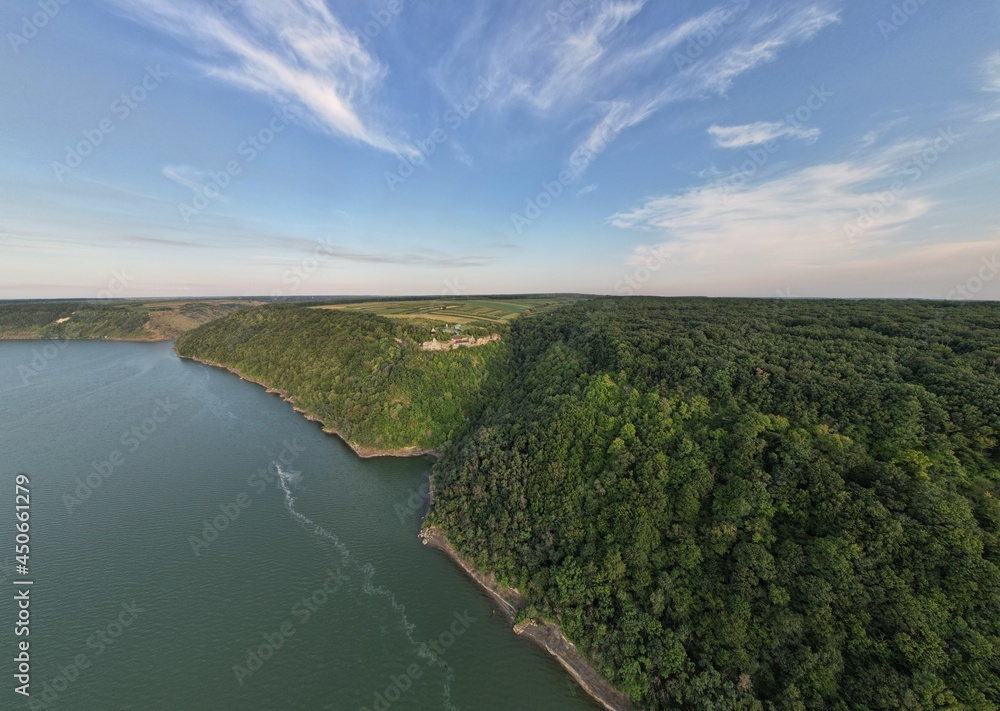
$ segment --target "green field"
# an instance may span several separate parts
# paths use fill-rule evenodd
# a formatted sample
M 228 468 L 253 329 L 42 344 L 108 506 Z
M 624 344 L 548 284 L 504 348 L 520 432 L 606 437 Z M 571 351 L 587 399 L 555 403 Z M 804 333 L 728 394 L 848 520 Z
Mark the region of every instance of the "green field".
M 68 300 L 56 301 L 0 301 L 0 339 L 74 339 L 171 340 L 199 326 L 243 308 L 264 304 L 267 300 L 249 298 L 217 299 Z M 497 333 L 516 317 L 526 313 L 543 313 L 586 297 L 553 295 L 551 296 L 467 299 L 428 299 L 422 298 L 349 302 L 321 305 L 313 308 L 353 311 L 403 320 L 420 330 L 420 338 L 430 339 L 432 329 L 460 325 L 463 334 L 482 336 Z
M 432 327 L 436 325 L 458 324 L 467 327 L 488 330 L 495 329 L 497 325 L 506 324 L 524 313 L 542 313 L 580 300 L 580 296 L 552 296 L 551 297 L 494 299 L 450 299 L 379 301 L 317 306 L 321 309 L 356 311 L 397 319 L 405 319 L 419 326 Z

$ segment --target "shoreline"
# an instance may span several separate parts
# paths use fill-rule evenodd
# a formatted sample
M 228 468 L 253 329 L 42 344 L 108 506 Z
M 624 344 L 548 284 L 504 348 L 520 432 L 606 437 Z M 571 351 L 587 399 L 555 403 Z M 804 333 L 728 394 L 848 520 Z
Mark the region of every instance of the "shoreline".
M 429 456 L 437 460 L 442 456 L 440 450 L 414 447 L 391 449 L 381 449 L 359 445 L 348 440 L 335 428 L 327 425 L 318 417 L 300 407 L 293 396 L 286 391 L 274 387 L 266 383 L 251 377 L 234 368 L 195 357 L 179 355 L 174 347 L 174 351 L 180 359 L 199 363 L 207 366 L 224 370 L 237 376 L 242 380 L 252 383 L 264 388 L 268 394 L 274 394 L 280 396 L 282 400 L 292 406 L 293 410 L 303 416 L 306 420 L 319 424 L 324 433 L 335 436 L 350 448 L 355 455 L 362 459 L 370 459 L 384 457 L 415 458 Z
M 13 342 L 38 342 L 42 343 L 57 342 L 107 342 L 130 343 L 145 343 L 149 344 L 158 343 L 166 343 L 175 339 L 166 337 L 144 338 L 138 338 L 84 337 L 74 338 L 52 337 L 48 338 L 24 335 L 20 335 L 0 334 L 0 341 Z
M 524 602 L 518 590 L 501 586 L 492 575 L 479 572 L 473 565 L 461 557 L 451 544 L 444 532 L 436 526 L 422 528 L 418 536 L 424 545 L 442 552 L 490 597 L 499 607 L 502 614 L 511 624 L 514 633 L 531 641 L 553 657 L 584 691 L 607 711 L 630 711 L 632 707 L 630 700 L 601 677 L 592 665 L 574 644 L 565 637 L 559 626 L 543 621 L 525 621 L 515 624 L 516 616 Z
M 603 679 L 577 647 L 565 637 L 559 626 L 542 621 L 526 621 L 515 624 L 518 611 L 523 607 L 523 599 L 517 590 L 501 586 L 492 574 L 484 574 L 459 555 L 441 529 L 433 526 L 423 526 L 418 535 L 423 545 L 440 551 L 483 591 L 491 598 L 511 625 L 514 633 L 531 641 L 556 660 L 586 694 L 593 699 L 607 711 L 630 711 L 632 707 L 630 700 Z M 428 450 L 415 447 L 384 450 L 360 446 L 349 441 L 334 428 L 325 426 L 319 418 L 298 406 L 294 399 L 287 392 L 250 377 L 231 367 L 198 358 L 177 354 L 179 358 L 224 370 L 263 388 L 270 394 L 278 395 L 307 420 L 320 424 L 324 433 L 333 435 L 345 443 L 359 458 L 366 459 L 381 457 L 412 457 L 431 456 L 438 461 L 442 456 L 439 450 Z M 428 508 L 433 505 L 434 489 L 432 476 L 428 496 Z

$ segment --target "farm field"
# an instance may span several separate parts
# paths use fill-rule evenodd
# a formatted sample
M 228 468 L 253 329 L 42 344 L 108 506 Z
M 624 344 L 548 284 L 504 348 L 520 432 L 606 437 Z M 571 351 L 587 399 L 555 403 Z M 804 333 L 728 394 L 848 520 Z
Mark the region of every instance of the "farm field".
M 147 330 L 153 332 L 158 339 L 172 339 L 197 327 L 245 307 L 261 305 L 263 301 L 234 299 L 188 300 L 167 301 L 155 300 L 141 303 L 138 308 L 149 312 L 149 319 L 146 324 Z
M 428 326 L 457 324 L 466 327 L 487 329 L 494 328 L 499 324 L 506 324 L 526 312 L 541 313 L 581 300 L 575 296 L 552 296 L 552 297 L 490 299 L 452 299 L 377 301 L 317 306 L 313 308 L 363 312 L 396 319 L 405 319 L 417 325 Z

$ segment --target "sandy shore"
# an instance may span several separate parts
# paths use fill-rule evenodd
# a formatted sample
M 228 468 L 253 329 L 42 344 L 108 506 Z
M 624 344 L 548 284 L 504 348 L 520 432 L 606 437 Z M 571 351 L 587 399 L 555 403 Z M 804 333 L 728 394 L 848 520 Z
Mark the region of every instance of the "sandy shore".
M 513 628 L 515 633 L 532 641 L 553 656 L 587 693 L 609 711 L 626 711 L 632 708 L 630 700 L 615 689 L 601 677 L 575 645 L 564 636 L 558 626 L 544 622 L 527 621 L 516 624 Z M 423 544 L 442 551 L 491 597 L 508 620 L 513 624 L 523 603 L 520 593 L 515 589 L 502 587 L 492 575 L 485 574 L 477 570 L 460 556 L 440 529 L 433 527 L 426 527 L 420 533 Z
M 181 358 L 193 361 L 230 372 L 241 379 L 263 387 L 270 394 L 275 394 L 291 405 L 296 412 L 302 414 L 305 419 L 320 424 L 324 433 L 336 436 L 342 441 L 359 457 L 363 459 L 368 459 L 380 457 L 416 457 L 429 456 L 440 460 L 441 454 L 439 450 L 414 447 L 391 449 L 381 449 L 363 446 L 352 442 L 345 438 L 336 428 L 328 426 L 321 420 L 313 414 L 299 407 L 294 397 L 287 392 L 273 387 L 266 383 L 248 376 L 236 369 L 228 366 L 194 357 L 177 355 Z

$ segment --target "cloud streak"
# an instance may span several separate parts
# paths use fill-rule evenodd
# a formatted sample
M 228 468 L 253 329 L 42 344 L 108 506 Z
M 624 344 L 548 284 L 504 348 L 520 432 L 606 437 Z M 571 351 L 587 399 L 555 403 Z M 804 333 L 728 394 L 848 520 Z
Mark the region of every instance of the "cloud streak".
M 988 57 L 984 65 L 984 71 L 986 79 L 984 90 L 990 92 L 1000 92 L 1000 51 Z
M 866 158 L 811 166 L 759 184 L 735 188 L 721 181 L 657 197 L 630 211 L 616 214 L 607 221 L 616 228 L 640 230 L 655 235 L 654 243 L 637 247 L 631 261 L 641 263 L 650 253 L 668 254 L 675 274 L 692 275 L 754 273 L 763 276 L 774 273 L 776 286 L 781 274 L 797 273 L 821 267 L 848 263 L 870 250 L 903 249 L 897 240 L 890 240 L 906 225 L 929 214 L 935 203 L 911 189 L 902 188 L 887 201 L 887 189 L 897 181 L 907 186 L 913 183 L 912 166 L 906 159 L 928 147 L 932 143 L 919 141 L 897 144 Z M 869 214 L 873 205 L 881 205 L 876 218 L 858 245 L 849 238 L 847 229 L 862 213 Z
M 433 78 L 446 99 L 461 95 L 482 76 L 490 76 L 500 86 L 490 106 L 504 119 L 520 121 L 519 108 L 534 120 L 563 126 L 576 133 L 566 159 L 570 173 L 578 179 L 616 139 L 669 106 L 725 94 L 740 76 L 776 59 L 786 47 L 809 40 L 826 27 L 839 21 L 839 0 L 810 0 L 805 3 L 776 0 L 761 8 L 750 0 L 720 0 L 703 10 L 678 16 L 678 7 L 644 0 L 552 0 L 495 8 L 482 3 L 432 73 Z
M 792 126 L 784 122 L 758 122 L 751 124 L 725 127 L 714 125 L 709 128 L 708 133 L 714 140 L 716 147 L 728 149 L 738 149 L 762 145 L 774 140 L 785 138 L 793 138 L 808 141 L 815 141 L 822 133 L 820 129 L 816 128 L 809 129 Z
M 660 71 L 668 76 L 653 89 L 642 94 L 622 97 L 610 103 L 611 108 L 574 150 L 570 159 L 571 170 L 581 175 L 599 153 L 594 151 L 595 136 L 610 136 L 612 140 L 626 130 L 639 124 L 669 105 L 725 94 L 740 76 L 776 59 L 783 49 L 793 44 L 808 41 L 824 28 L 839 21 L 839 14 L 823 3 L 788 8 L 783 12 L 744 17 L 748 4 L 741 3 L 727 8 L 716 8 L 679 26 L 665 42 L 663 37 L 643 49 L 627 53 L 633 62 L 619 62 L 616 69 L 625 76 L 619 82 L 640 77 L 656 54 Z M 635 62 L 636 57 L 647 57 L 645 62 Z M 738 31 L 730 26 L 742 23 Z M 657 52 L 649 51 L 655 45 Z
M 605 4 L 575 32 L 568 34 L 558 43 L 553 53 L 554 65 L 541 82 L 522 95 L 540 111 L 547 111 L 563 99 L 579 96 L 593 79 L 593 73 L 609 50 L 607 43 L 642 10 L 646 0 L 633 2 L 610 2 Z
M 389 137 L 364 114 L 386 69 L 362 47 L 358 37 L 344 27 L 322 0 L 244 0 L 230 10 L 220 11 L 213 4 L 183 0 L 104 0 L 124 16 L 173 37 L 195 49 L 202 56 L 201 65 L 207 75 L 275 101 L 291 102 L 303 108 L 306 119 L 314 128 L 394 154 L 408 153 L 411 149 Z

